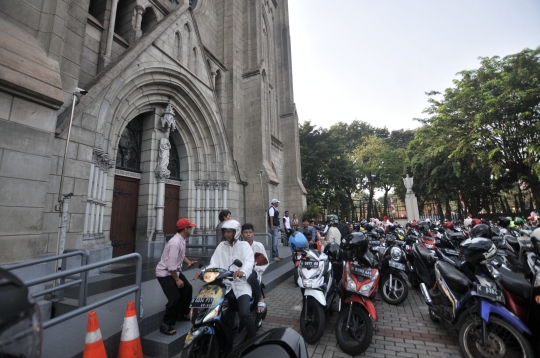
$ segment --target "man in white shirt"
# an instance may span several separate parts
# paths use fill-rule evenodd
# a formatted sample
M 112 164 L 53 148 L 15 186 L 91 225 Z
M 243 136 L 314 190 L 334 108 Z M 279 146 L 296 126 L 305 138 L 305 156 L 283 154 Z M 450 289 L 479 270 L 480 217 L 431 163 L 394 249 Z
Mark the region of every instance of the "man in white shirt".
M 285 213 L 283 219 L 284 228 L 286 232 L 287 236 L 287 239 L 289 239 L 291 234 L 292 234 L 292 229 L 290 221 L 289 212 L 290 211 L 285 211 Z
M 251 246 L 255 259 L 256 257 L 254 268 L 252 274 L 248 277 L 248 282 L 251 286 L 252 290 L 252 295 L 255 302 L 257 302 L 257 308 L 259 313 L 263 312 L 266 306 L 258 280 L 258 276 L 262 276 L 269 264 L 268 258 L 264 246 L 259 242 L 253 240 L 254 234 L 254 229 L 253 224 L 247 223 L 242 225 L 242 238 Z M 260 254 L 263 256 L 259 258 Z
M 227 295 L 230 303 L 236 299 L 240 319 L 247 331 L 248 339 L 255 337 L 256 333 L 256 328 L 250 313 L 250 303 L 252 292 L 251 285 L 247 282 L 247 278 L 251 275 L 254 265 L 254 255 L 250 246 L 247 242 L 238 240 L 241 233 L 241 228 L 240 223 L 234 220 L 227 220 L 222 225 L 223 236 L 225 240 L 219 244 L 211 258 L 210 263 L 206 268 L 221 268 L 228 269 L 236 258 L 242 262 L 242 266 L 238 267 L 234 265 L 230 267 L 230 271 L 234 271 L 233 280 L 231 283 L 232 289 Z M 199 271 L 194 278 L 196 279 L 200 276 L 201 272 Z

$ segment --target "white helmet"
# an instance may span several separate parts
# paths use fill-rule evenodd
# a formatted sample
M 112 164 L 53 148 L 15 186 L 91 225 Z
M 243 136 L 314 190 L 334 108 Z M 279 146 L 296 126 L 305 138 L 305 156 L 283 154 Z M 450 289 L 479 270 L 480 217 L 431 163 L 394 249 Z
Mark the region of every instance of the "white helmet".
M 238 240 L 240 236 L 241 232 L 241 226 L 239 222 L 235 220 L 226 220 L 228 221 L 224 221 L 221 227 L 222 232 L 224 233 L 224 230 L 230 230 L 234 231 L 234 240 Z

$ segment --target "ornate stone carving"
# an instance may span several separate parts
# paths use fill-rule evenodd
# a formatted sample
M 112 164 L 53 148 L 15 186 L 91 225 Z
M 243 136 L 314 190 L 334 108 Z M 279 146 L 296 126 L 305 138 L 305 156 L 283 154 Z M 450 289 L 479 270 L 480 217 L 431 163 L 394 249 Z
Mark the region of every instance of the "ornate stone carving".
M 221 187 L 225 190 L 228 189 L 229 185 L 230 184 L 226 181 L 221 181 L 223 182 L 220 182 Z
M 202 189 L 204 186 L 205 185 L 203 181 L 201 180 L 196 180 L 195 183 L 195 187 L 199 189 Z
M 161 124 L 163 128 L 163 129 L 167 134 L 167 138 L 171 131 L 176 130 L 176 126 L 174 118 L 175 112 L 169 100 L 164 114 L 161 118 Z
M 115 169 L 115 175 L 123 176 L 128 177 L 139 179 L 143 178 L 141 177 L 143 176 L 139 173 L 132 172 L 119 169 Z

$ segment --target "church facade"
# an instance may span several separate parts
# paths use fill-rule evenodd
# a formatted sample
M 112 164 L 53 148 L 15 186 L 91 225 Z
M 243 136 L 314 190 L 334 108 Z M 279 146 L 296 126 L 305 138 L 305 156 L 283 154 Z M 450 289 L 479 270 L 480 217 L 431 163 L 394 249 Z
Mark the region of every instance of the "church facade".
M 282 211 L 301 214 L 306 208 L 306 192 L 301 181 L 297 111 L 294 104 L 287 0 L 33 0 L 14 0 L 9 7 L 0 7 L 0 126 L 0 265 L 30 260 L 66 249 L 89 249 L 93 262 L 137 251 L 145 257 L 158 257 L 166 236 L 175 232 L 174 224 L 179 217 L 187 217 L 196 223 L 198 232 L 212 233 L 218 221 L 218 212 L 226 207 L 239 222 L 253 222 L 257 232 L 266 232 L 265 213 L 274 197 L 280 199 Z

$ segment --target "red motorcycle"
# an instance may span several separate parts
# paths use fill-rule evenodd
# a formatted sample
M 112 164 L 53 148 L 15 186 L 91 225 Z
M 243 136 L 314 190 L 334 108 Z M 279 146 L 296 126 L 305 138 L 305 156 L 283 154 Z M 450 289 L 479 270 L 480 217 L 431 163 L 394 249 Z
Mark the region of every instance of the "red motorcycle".
M 340 291 L 339 316 L 335 326 L 336 341 L 344 352 L 353 355 L 359 355 L 366 351 L 372 341 L 373 329 L 372 319 L 377 321 L 378 317 L 374 302 L 380 277 L 378 268 L 379 263 L 375 255 L 369 252 L 369 239 L 361 232 L 355 232 L 346 236 L 341 245 L 343 260 L 343 276 L 339 286 Z

